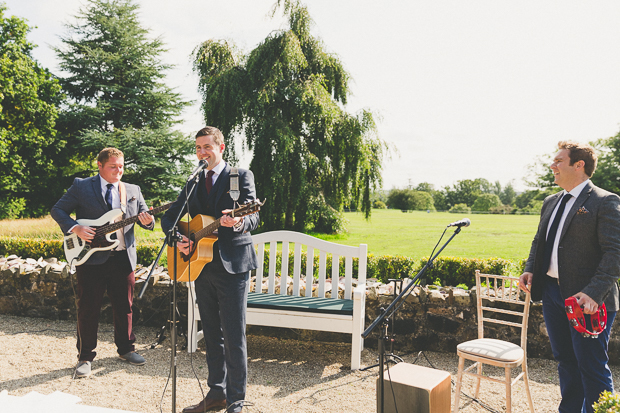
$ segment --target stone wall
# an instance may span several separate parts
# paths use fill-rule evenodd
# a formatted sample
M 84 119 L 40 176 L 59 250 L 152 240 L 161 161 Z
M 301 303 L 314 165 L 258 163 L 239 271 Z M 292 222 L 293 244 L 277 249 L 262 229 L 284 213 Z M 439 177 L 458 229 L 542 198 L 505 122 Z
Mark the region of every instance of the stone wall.
M 457 344 L 477 337 L 475 293 L 455 288 L 415 287 L 393 318 L 395 336 L 394 347 L 400 353 L 424 350 L 455 352 Z M 56 320 L 76 320 L 76 309 L 74 289 L 75 279 L 66 265 L 55 260 L 21 260 L 14 256 L 7 259 L 0 258 L 0 314 L 35 317 Z M 172 300 L 172 287 L 167 275 L 161 268 L 151 280 L 142 300 L 136 298 L 144 283 L 140 280 L 146 276 L 147 269 L 141 267 L 136 271 L 137 279 L 134 304 L 134 324 L 161 327 L 170 319 L 170 304 Z M 540 302 L 531 305 L 528 333 L 528 357 L 552 358 Z M 248 333 L 314 340 L 350 342 L 350 335 L 300 330 L 248 326 Z M 387 308 L 394 298 L 390 287 L 369 279 L 366 306 L 366 327 L 379 316 L 382 307 Z M 519 332 L 511 327 L 490 325 L 484 336 L 519 343 Z M 187 288 L 180 282 L 177 286 L 177 299 L 179 307 L 179 332 L 184 333 L 186 325 L 187 303 Z M 610 361 L 615 364 L 620 363 L 620 323 L 615 323 L 609 347 Z M 112 323 L 112 309 L 106 297 L 102 310 L 101 322 Z M 366 341 L 366 347 L 375 348 L 380 327 Z

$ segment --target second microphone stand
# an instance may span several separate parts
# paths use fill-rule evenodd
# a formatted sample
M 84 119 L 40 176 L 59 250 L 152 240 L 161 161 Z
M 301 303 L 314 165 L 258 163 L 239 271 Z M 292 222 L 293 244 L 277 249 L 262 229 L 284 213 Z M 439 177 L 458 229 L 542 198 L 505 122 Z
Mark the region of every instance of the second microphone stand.
M 417 274 L 413 279 L 392 302 L 373 322 L 361 335 L 365 339 L 372 333 L 380 323 L 383 328 L 382 334 L 378 341 L 379 363 L 379 401 L 380 409 L 379 413 L 384 413 L 384 379 L 385 357 L 385 342 L 390 339 L 387 332 L 388 324 L 387 320 L 392 317 L 404 302 L 404 298 L 408 295 L 414 286 L 419 284 L 419 280 L 432 265 L 434 260 L 461 230 L 459 225 L 452 235 L 439 250 L 435 255 L 431 256 L 426 264 Z

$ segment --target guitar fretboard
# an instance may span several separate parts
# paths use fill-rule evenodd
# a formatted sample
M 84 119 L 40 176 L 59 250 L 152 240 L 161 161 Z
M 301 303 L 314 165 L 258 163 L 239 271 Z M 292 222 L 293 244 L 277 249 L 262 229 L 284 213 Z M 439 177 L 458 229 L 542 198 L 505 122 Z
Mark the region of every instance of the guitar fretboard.
M 102 226 L 97 228 L 95 238 L 102 237 L 109 233 L 114 232 L 126 226 L 134 223 L 138 221 L 139 219 L 138 215 L 116 222 Z M 164 205 L 145 211 L 152 215 L 153 215 L 171 208 L 172 202 Z

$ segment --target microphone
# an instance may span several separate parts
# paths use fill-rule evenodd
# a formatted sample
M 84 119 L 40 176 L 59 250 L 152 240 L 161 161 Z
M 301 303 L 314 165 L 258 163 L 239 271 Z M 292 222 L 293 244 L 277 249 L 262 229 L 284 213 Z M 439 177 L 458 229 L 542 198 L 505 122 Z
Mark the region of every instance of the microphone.
M 466 227 L 470 225 L 471 223 L 470 219 L 466 218 L 460 220 L 449 224 L 447 227 Z
M 202 170 L 203 170 L 209 166 L 207 165 L 209 165 L 207 161 L 203 159 L 204 160 L 200 160 L 198 167 L 196 168 L 190 176 L 187 181 L 188 182 L 192 180 L 198 176 Z

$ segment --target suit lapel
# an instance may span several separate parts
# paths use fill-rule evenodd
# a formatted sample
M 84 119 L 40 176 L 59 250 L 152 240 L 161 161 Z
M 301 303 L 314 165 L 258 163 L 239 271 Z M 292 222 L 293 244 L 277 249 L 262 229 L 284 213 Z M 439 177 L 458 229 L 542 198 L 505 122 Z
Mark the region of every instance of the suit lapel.
M 578 197 L 573 204 L 567 215 L 563 225 L 561 234 L 559 239 L 561 243 L 561 241 L 578 209 L 582 207 L 589 197 L 592 190 L 592 184 L 590 181 L 583 189 Z
M 230 171 L 230 167 L 227 163 L 224 169 L 218 178 L 215 185 L 214 190 L 216 191 L 214 205 L 217 205 L 221 197 L 225 191 L 228 186 L 227 184 L 229 180 Z
M 554 199 L 550 200 L 549 204 L 550 204 L 548 208 L 544 211 L 543 217 L 542 215 L 541 220 L 541 229 L 544 231 L 542 235 L 544 235 L 543 240 L 547 239 L 546 238 L 547 230 L 551 216 L 557 205 L 561 200 L 563 191 L 561 191 L 554 195 Z
M 92 187 L 95 194 L 95 197 L 98 201 L 101 207 L 106 211 L 108 210 L 107 204 L 106 204 L 102 194 L 101 187 L 101 179 L 99 174 L 98 174 L 91 179 Z

